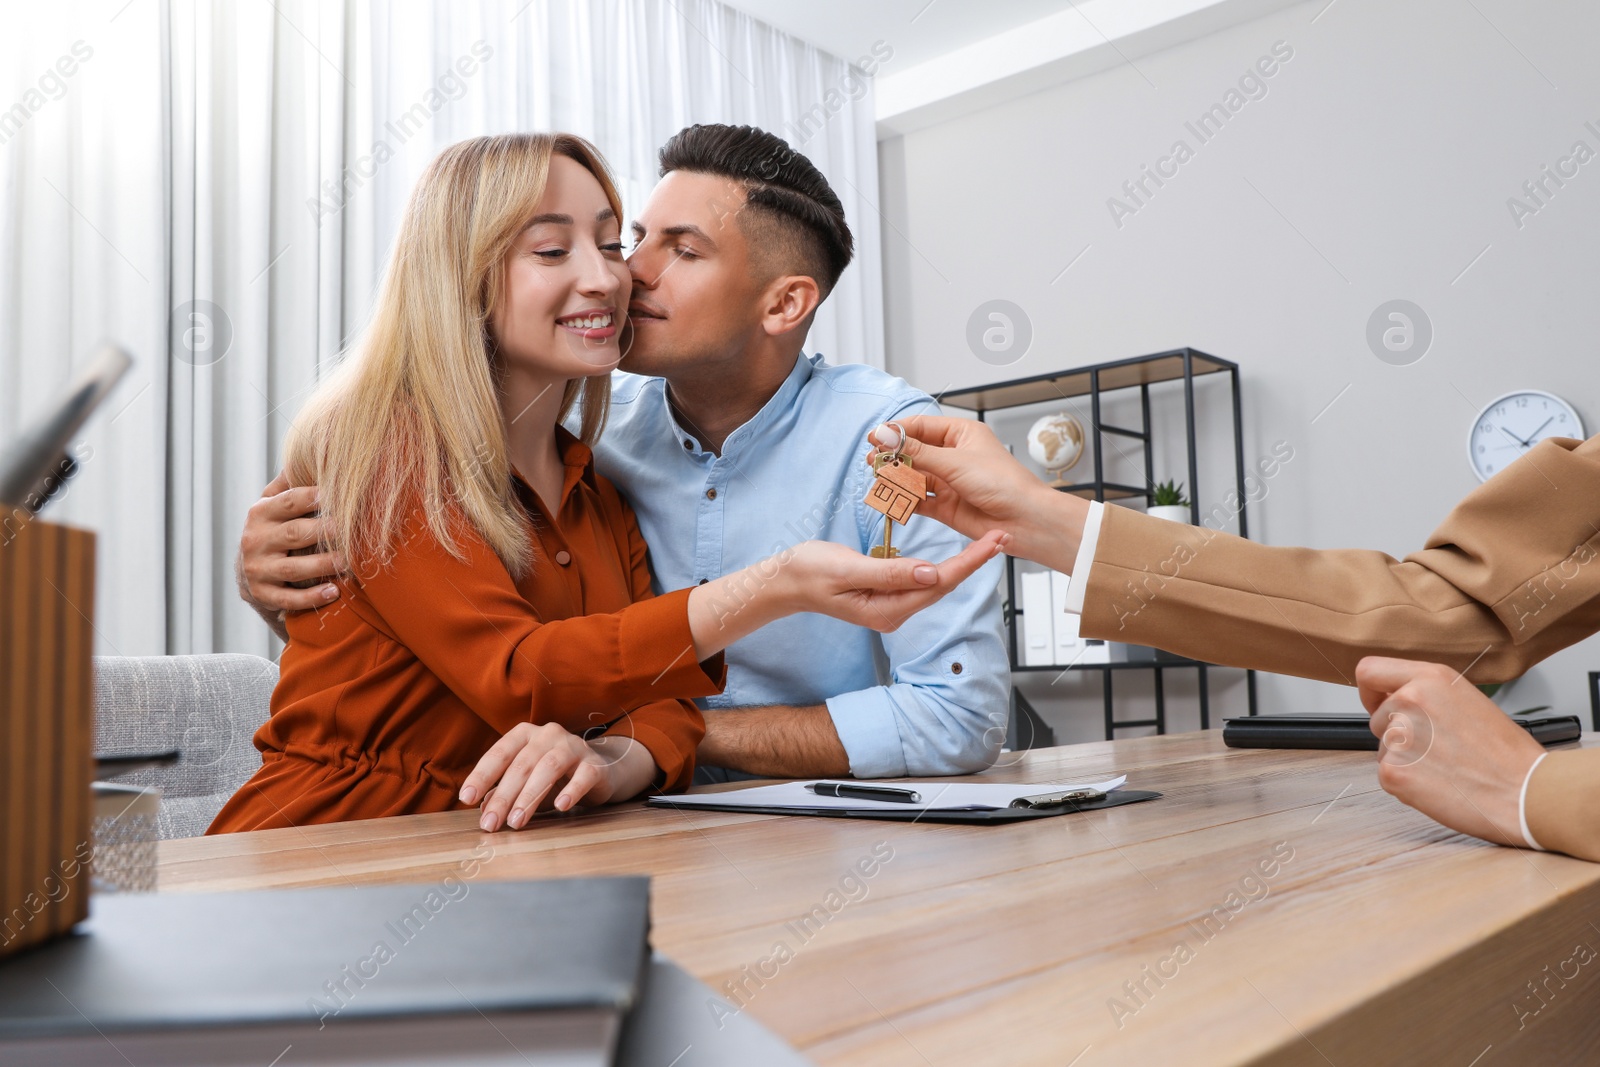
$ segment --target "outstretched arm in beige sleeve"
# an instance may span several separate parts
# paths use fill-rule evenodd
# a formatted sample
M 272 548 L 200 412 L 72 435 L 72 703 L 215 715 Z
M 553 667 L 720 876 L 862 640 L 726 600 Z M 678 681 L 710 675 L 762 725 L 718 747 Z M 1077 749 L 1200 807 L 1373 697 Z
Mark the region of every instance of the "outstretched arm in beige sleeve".
M 1170 523 L 1116 507 L 1106 507 L 1085 595 L 1081 632 L 1087 636 L 1151 645 L 1200 659 L 1352 684 L 1355 664 L 1368 653 L 1441 662 L 1483 683 L 1514 678 L 1532 664 L 1600 629 L 1600 436 L 1587 441 L 1547 440 L 1461 501 L 1420 550 L 1400 561 L 1377 551 L 1270 548 L 1206 528 Z
M 1210 528 L 1173 523 L 1109 504 L 1101 510 L 1089 573 L 1074 573 L 1074 586 L 1084 582 L 1080 632 L 1085 636 L 1153 646 L 1207 661 L 1354 684 L 1355 663 L 1368 654 L 1443 662 L 1481 683 L 1517 677 L 1528 666 L 1600 629 L 1600 439 L 1599 435 L 1586 441 L 1548 439 L 1462 500 L 1420 550 L 1402 560 L 1372 550 L 1323 550 L 1264 546 Z M 904 420 L 905 447 L 936 493 L 925 512 L 967 534 L 996 527 L 1014 535 L 1007 551 L 1066 573 L 1083 570 L 1077 559 L 1090 509 L 1084 501 L 1050 490 L 1011 457 L 988 427 L 969 420 L 922 416 Z M 880 427 L 873 439 L 886 447 L 896 439 L 894 432 Z

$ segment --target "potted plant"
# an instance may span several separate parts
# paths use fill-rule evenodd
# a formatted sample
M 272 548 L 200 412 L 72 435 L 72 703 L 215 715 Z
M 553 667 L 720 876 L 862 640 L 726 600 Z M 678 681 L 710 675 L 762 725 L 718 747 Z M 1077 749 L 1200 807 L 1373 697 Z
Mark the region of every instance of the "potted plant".
M 1188 524 L 1191 518 L 1191 505 L 1184 493 L 1184 486 L 1171 480 L 1157 484 L 1149 494 L 1148 514 L 1171 521 Z

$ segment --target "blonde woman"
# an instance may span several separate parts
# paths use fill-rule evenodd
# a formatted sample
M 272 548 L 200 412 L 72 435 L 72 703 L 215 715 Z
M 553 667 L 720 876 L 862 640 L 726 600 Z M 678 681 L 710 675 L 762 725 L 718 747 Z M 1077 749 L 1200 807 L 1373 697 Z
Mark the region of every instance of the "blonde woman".
M 723 648 L 766 623 L 795 612 L 816 611 L 885 632 L 945 593 L 998 552 L 1004 535 L 990 534 L 938 567 L 915 560 L 871 561 L 841 546 L 808 541 L 748 569 L 699 586 L 652 598 L 644 544 L 629 506 L 592 468 L 589 446 L 602 431 L 611 371 L 619 362 L 631 283 L 621 252 L 621 204 L 597 151 L 583 139 L 559 133 L 482 137 L 450 147 L 425 171 L 409 203 L 367 336 L 308 404 L 290 435 L 286 467 L 292 484 L 320 486 L 319 513 L 342 569 L 338 604 L 292 616 L 270 719 L 255 736 L 264 764 L 212 822 L 212 833 L 483 806 L 482 829 L 523 826 L 536 810 L 615 801 L 688 784 L 704 723 L 690 699 L 721 690 Z M 560 427 L 574 408 L 581 413 L 578 438 Z

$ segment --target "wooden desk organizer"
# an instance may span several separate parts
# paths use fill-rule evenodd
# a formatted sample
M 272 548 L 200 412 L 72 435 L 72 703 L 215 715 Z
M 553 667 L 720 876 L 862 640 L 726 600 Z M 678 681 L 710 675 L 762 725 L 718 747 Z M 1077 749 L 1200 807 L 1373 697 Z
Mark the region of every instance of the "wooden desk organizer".
M 94 534 L 42 521 L 6 507 L 0 518 L 0 895 L 0 957 L 62 934 L 88 915 L 89 861 L 92 856 L 90 786 L 93 770 L 93 709 L 92 690 Z

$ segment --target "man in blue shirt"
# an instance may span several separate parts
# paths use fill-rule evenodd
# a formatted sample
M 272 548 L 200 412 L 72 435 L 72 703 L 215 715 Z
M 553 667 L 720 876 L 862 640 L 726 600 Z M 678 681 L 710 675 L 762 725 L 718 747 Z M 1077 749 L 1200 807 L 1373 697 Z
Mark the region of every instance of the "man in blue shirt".
M 800 541 L 817 538 L 868 550 L 882 539 L 884 517 L 863 503 L 872 475 L 864 461 L 871 429 L 902 416 L 938 411 L 932 399 L 902 380 L 863 365 L 834 366 L 801 351 L 812 317 L 853 255 L 853 241 L 838 199 L 816 167 L 774 135 L 750 127 L 694 126 L 678 133 L 661 151 L 662 178 L 634 224 L 632 344 L 614 383 L 610 422 L 595 451 L 597 470 L 616 484 L 636 510 L 658 591 L 677 589 L 738 570 Z M 768 626 L 726 649 L 727 683 L 722 695 L 701 701 L 708 730 L 700 748 L 701 780 L 728 775 L 877 777 L 963 773 L 992 764 L 1005 734 L 1010 676 L 1003 640 L 997 559 L 932 607 L 885 636 L 817 615 L 795 615 Z M 308 489 L 289 490 L 279 481 L 252 511 L 240 551 L 240 591 L 262 613 L 321 606 L 334 586 L 298 591 L 282 584 L 330 573 L 326 556 L 290 557 L 286 550 L 316 543 L 314 531 L 284 521 L 310 511 Z M 896 536 L 903 554 L 936 561 L 954 555 L 967 541 L 941 524 L 914 517 Z

